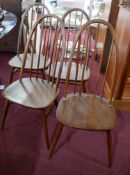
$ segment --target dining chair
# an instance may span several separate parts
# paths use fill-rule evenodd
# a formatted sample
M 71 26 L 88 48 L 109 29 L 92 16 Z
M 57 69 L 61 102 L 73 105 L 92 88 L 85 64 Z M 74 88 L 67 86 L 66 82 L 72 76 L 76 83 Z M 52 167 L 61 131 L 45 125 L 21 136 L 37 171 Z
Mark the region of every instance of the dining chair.
M 79 30 L 82 25 L 88 21 L 89 21 L 89 18 L 86 12 L 83 10 L 79 8 L 73 8 L 69 10 L 63 15 L 62 19 L 64 23 L 65 28 L 66 40 L 66 48 L 65 57 L 62 70 L 61 77 L 61 82 L 65 82 L 65 76 L 67 71 L 68 61 L 68 60 L 76 34 Z M 77 55 L 77 51 L 80 51 L 80 60 L 82 60 L 87 48 L 83 47 L 83 43 L 85 42 L 87 33 L 83 33 L 83 35 L 82 40 L 78 43 L 77 44 L 75 48 L 75 52 L 73 56 L 72 69 L 70 75 L 70 83 L 74 83 L 74 76 L 73 76 L 76 71 L 76 67 L 78 63 L 80 66 L 79 67 L 80 70 L 78 76 L 78 81 L 82 80 L 81 79 L 81 75 L 80 72 L 82 72 L 82 61 L 79 63 L 78 62 Z M 84 81 L 88 80 L 90 73 L 89 69 L 85 69 L 86 73 L 84 79 Z M 58 62 L 57 71 L 58 72 L 59 63 Z M 77 48 L 80 47 L 80 49 Z M 57 78 L 57 73 L 56 76 Z
M 9 85 L 3 90 L 3 94 L 5 101 L 3 113 L 2 118 L 2 124 L 1 129 L 4 129 L 4 126 L 7 114 L 10 104 L 14 103 L 22 106 L 31 108 L 41 110 L 42 114 L 42 122 L 45 134 L 46 142 L 48 148 L 49 146 L 48 132 L 47 125 L 47 116 L 48 112 L 53 106 L 58 95 L 59 91 L 58 86 L 59 86 L 59 82 L 64 55 L 65 49 L 63 45 L 62 50 L 57 47 L 58 39 L 65 44 L 65 37 L 63 24 L 61 19 L 57 16 L 48 14 L 49 15 L 41 15 L 33 26 L 25 47 L 23 58 L 22 65 L 19 77 L 20 78 Z M 50 62 L 48 64 L 49 73 L 50 72 L 52 67 L 51 65 L 53 62 L 53 70 L 57 69 L 56 68 L 57 64 L 57 59 L 61 64 L 59 71 L 59 75 L 56 81 L 54 81 L 54 78 L 48 74 L 48 76 L 44 77 L 44 72 L 41 76 L 41 68 L 44 70 L 49 57 Z M 39 45 L 38 52 L 36 55 L 35 52 L 37 35 L 37 31 L 40 25 L 40 41 L 38 38 Z M 29 72 L 27 73 L 24 72 L 24 68 L 25 70 L 27 64 L 29 68 Z M 33 72 L 33 64 L 35 67 L 37 71 Z M 28 56 L 30 59 L 30 66 L 28 63 Z M 53 25 L 52 20 L 55 21 L 55 25 Z M 55 71 L 53 73 L 55 77 Z M 31 42 L 33 38 L 33 43 Z M 28 51 L 31 50 L 31 52 Z
M 25 45 L 28 38 L 30 32 L 34 23 L 37 21 L 38 17 L 42 14 L 50 14 L 49 10 L 48 10 L 47 6 L 41 3 L 34 3 L 30 5 L 23 14 L 21 18 L 21 22 L 19 30 L 18 40 L 17 47 L 17 55 L 15 55 L 9 62 L 9 66 L 10 64 L 11 70 L 9 80 L 9 85 L 12 81 L 14 73 L 20 71 L 20 69 L 22 65 L 24 53 L 21 53 L 22 44 L 22 42 L 24 46 Z M 30 58 L 28 53 L 28 63 L 25 68 L 27 72 L 29 68 L 28 65 L 29 63 L 30 65 Z M 37 32 L 37 37 L 41 37 L 39 35 L 39 32 Z M 32 68 L 35 70 L 35 67 Z M 38 27 L 38 31 L 40 30 Z M 35 53 L 37 51 L 36 49 Z M 33 41 L 33 38 L 32 39 Z
M 115 31 L 111 24 L 103 20 L 94 19 L 88 22 L 83 25 L 78 32 L 75 38 L 70 55 L 69 60 L 64 87 L 62 87 L 63 92 L 63 96 L 60 100 L 56 112 L 56 117 L 58 124 L 51 143 L 50 152 L 49 157 L 51 158 L 54 152 L 57 143 L 61 134 L 64 125 L 66 126 L 83 130 L 98 131 L 105 131 L 107 136 L 108 155 L 109 163 L 109 168 L 112 164 L 112 145 L 111 130 L 116 127 L 117 118 L 115 109 L 113 103 L 116 85 L 117 68 L 118 64 L 119 50 Z M 80 72 L 82 76 L 79 87 L 77 87 L 77 83 L 78 73 L 80 70 L 77 65 L 76 70 L 73 76 L 75 77 L 75 85 L 72 89 L 72 85 L 70 85 L 70 78 L 73 60 L 73 57 L 75 53 L 76 44 L 79 43 L 82 33 L 87 30 L 90 34 L 92 28 L 93 24 L 97 24 L 98 26 L 95 32 L 96 37 L 93 44 L 93 54 L 91 58 L 86 52 L 86 56 L 84 56 L 82 73 Z M 102 63 L 105 58 L 101 58 L 99 62 L 95 61 L 96 45 L 97 40 L 100 27 L 103 27 L 111 33 L 112 38 L 112 42 L 106 69 L 105 73 L 103 75 L 101 72 Z M 90 70 L 90 77 L 86 87 L 86 93 L 83 93 L 83 88 L 82 84 L 84 77 L 86 73 L 85 69 L 87 64 Z M 110 99 L 106 98 L 105 89 L 107 85 L 107 75 L 111 70 L 111 82 L 109 82 L 111 85 L 111 94 L 109 98 Z M 88 34 L 87 39 L 85 44 L 86 46 L 86 51 L 89 44 L 89 37 L 92 35 Z M 113 59 L 114 65 L 110 67 L 111 59 Z M 104 42 L 105 44 L 105 39 Z

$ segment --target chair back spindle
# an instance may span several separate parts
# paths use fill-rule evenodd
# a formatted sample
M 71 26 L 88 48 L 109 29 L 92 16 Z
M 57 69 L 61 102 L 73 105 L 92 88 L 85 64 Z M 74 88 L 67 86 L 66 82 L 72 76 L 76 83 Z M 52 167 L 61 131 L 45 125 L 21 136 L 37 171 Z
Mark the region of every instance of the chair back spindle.
M 41 14 L 50 14 L 49 10 L 45 4 L 39 3 L 34 3 L 32 4 L 26 9 L 21 18 L 21 22 L 19 30 L 18 40 L 17 49 L 17 53 L 19 56 L 20 52 L 20 46 L 21 48 L 22 41 L 23 39 L 23 44 L 25 45 L 28 38 L 28 37 L 33 25 Z
M 24 71 L 25 68 L 28 63 L 28 53 L 30 56 L 31 61 L 30 63 L 29 72 L 30 80 L 32 77 L 37 79 L 39 78 L 46 79 L 48 83 L 51 83 L 52 85 L 56 83 L 56 87 L 58 87 L 63 61 L 65 50 L 65 36 L 64 27 L 63 23 L 61 19 L 55 15 L 47 14 L 49 15 L 41 15 L 35 23 L 28 38 L 25 49 L 22 67 L 20 74 L 20 79 L 22 79 L 22 77 L 27 76 L 25 72 Z M 56 71 L 57 62 L 60 62 L 60 67 L 58 76 L 56 81 L 53 81 L 56 79 L 54 79 Z M 39 30 L 40 34 L 40 38 L 37 37 L 37 30 Z M 42 66 L 43 73 L 41 76 L 41 67 Z M 46 76 L 45 73 L 45 69 L 48 73 Z M 37 47 L 37 52 L 35 52 L 36 48 Z M 33 70 L 34 66 L 36 71 Z M 61 43 L 63 44 L 61 49 Z M 37 45 L 37 43 L 38 44 L 38 48 Z M 31 50 L 31 52 L 28 51 Z M 59 43 L 57 42 L 60 41 Z
M 67 59 L 69 57 L 69 53 L 72 46 L 72 44 L 75 38 L 75 36 L 77 32 L 83 24 L 89 20 L 89 18 L 85 11 L 79 8 L 73 8 L 69 10 L 63 15 L 62 19 L 64 22 L 64 23 L 66 30 L 65 29 L 66 33 L 66 55 L 65 55 Z
M 116 85 L 117 68 L 118 64 L 119 50 L 115 32 L 111 24 L 103 20 L 97 20 L 92 20 L 84 24 L 80 29 L 77 34 L 72 47 L 70 55 L 66 78 L 64 91 L 64 95 L 65 99 L 68 93 L 69 93 L 68 88 L 70 85 L 69 80 L 72 67 L 73 59 L 75 52 L 76 47 L 77 49 L 77 54 L 76 68 L 74 88 L 73 93 L 76 94 L 78 93 L 80 96 L 83 92 L 83 82 L 85 74 L 85 69 L 89 68 L 90 70 L 90 78 L 86 84 L 87 93 L 95 95 L 93 96 L 100 95 L 101 99 L 104 97 L 104 90 L 109 70 L 110 72 L 110 67 L 111 59 L 114 60 L 113 71 L 112 69 L 111 75 L 112 79 L 111 88 L 111 92 L 110 103 L 112 102 Z M 99 39 L 100 31 L 103 27 L 104 31 L 109 30 L 111 34 L 112 38 L 112 42 L 107 63 L 106 69 L 104 75 L 101 71 L 102 65 L 105 58 L 102 57 L 97 60 L 96 61 L 97 48 L 97 44 Z M 77 85 L 79 70 L 79 66 L 82 66 L 82 72 L 80 72 L 81 75 L 80 86 L 79 88 Z M 86 51 L 84 55 L 82 48 L 84 47 Z M 105 38 L 104 36 L 103 44 L 103 48 L 104 48 Z M 82 64 L 81 65 L 77 64 L 77 61 L 79 64 L 79 60 L 80 60 Z M 82 40 L 83 35 L 85 39 L 82 43 L 82 41 Z M 92 41 L 91 46 L 90 44 L 90 40 Z M 90 56 L 89 51 L 91 51 L 91 55 Z M 81 48 L 81 42 L 83 46 Z

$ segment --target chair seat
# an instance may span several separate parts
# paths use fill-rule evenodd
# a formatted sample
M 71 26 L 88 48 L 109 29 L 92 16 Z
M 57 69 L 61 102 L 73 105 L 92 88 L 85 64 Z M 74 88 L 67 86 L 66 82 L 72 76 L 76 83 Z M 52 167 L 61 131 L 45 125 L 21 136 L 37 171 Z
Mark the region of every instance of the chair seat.
M 17 55 L 12 58 L 9 62 L 9 65 L 13 67 L 19 68 L 23 67 L 22 66 L 24 55 L 24 53 Z M 31 65 L 31 54 L 29 53 L 28 52 L 25 66 L 25 69 L 30 69 Z M 38 55 L 36 54 L 34 54 L 33 69 L 37 69 L 38 57 Z M 43 55 L 41 55 L 42 59 L 40 59 L 39 69 L 43 69 L 44 65 L 44 62 L 45 60 Z M 47 59 L 45 68 L 48 67 L 49 63 L 50 63 L 50 59 Z
M 63 80 L 67 79 L 66 78 L 67 70 L 68 66 L 68 62 L 64 63 L 66 62 L 63 63 L 62 71 L 60 79 Z M 75 79 L 76 71 L 76 63 L 73 62 L 72 65 L 70 76 L 69 80 L 70 79 L 72 81 L 76 80 Z M 90 76 L 90 72 L 89 68 L 86 67 L 84 74 L 84 78 L 82 79 L 87 80 L 88 80 Z M 80 81 L 82 77 L 82 74 L 83 66 L 79 65 L 79 68 L 77 80 Z M 55 76 L 57 79 L 58 75 L 58 71 L 60 66 L 60 62 L 57 63 L 57 64 Z M 51 69 L 52 71 L 51 72 L 51 76 L 53 76 L 53 69 Z
M 65 58 L 69 58 L 68 59 L 70 58 L 70 53 L 73 45 L 73 41 L 69 41 L 67 42 L 66 40 L 66 51 Z M 83 54 L 86 54 L 86 47 L 82 44 L 80 44 L 80 56 L 81 58 Z M 77 42 L 75 49 L 75 51 L 73 55 L 73 59 L 77 59 L 78 43 Z M 58 39 L 58 46 L 57 44 L 58 48 L 60 44 L 60 48 L 62 48 L 62 42 L 61 45 Z
M 3 92 L 3 96 L 10 101 L 14 102 L 21 105 L 34 108 L 44 108 L 49 107 L 49 106 L 56 98 L 58 94 L 58 92 L 56 92 L 56 87 L 54 84 L 53 86 L 50 84 L 45 80 L 43 81 L 42 79 L 38 78 L 39 79 L 33 78 L 23 78 L 20 80 L 18 80 L 9 85 Z
M 76 128 L 91 130 L 108 130 L 114 128 L 116 123 L 116 112 L 113 106 L 108 105 L 108 103 L 102 99 L 102 101 L 97 95 L 95 98 L 91 95 L 81 94 L 83 95 L 74 95 L 70 94 L 66 99 L 62 98 L 59 103 L 56 113 L 56 116 L 57 120 L 65 125 Z
M 70 51 L 71 51 L 73 45 L 73 41 L 69 41 L 67 42 L 66 40 L 66 49 Z M 80 44 L 80 46 L 81 50 L 85 52 L 86 51 L 86 47 L 82 44 Z M 78 44 L 77 42 L 75 49 L 76 52 L 78 49 Z M 59 46 L 60 42 L 58 39 L 58 45 L 56 46 Z M 62 48 L 62 42 L 60 47 Z

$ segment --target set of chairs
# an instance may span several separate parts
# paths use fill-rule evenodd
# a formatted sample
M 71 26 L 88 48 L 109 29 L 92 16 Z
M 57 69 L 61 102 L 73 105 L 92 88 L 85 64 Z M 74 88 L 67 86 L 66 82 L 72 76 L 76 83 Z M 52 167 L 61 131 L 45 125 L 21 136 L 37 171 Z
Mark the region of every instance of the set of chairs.
M 87 14 L 82 10 L 77 8 L 67 11 L 64 15 L 62 19 L 53 14 L 50 14 L 48 9 L 44 4 L 36 3 L 28 7 L 22 16 L 18 40 L 17 55 L 10 60 L 9 64 L 11 68 L 11 72 L 9 80 L 9 84 L 3 91 L 3 95 L 5 99 L 4 109 L 2 117 L 2 130 L 4 126 L 9 107 L 13 103 L 42 111 L 42 121 L 47 148 L 50 149 L 49 157 L 52 157 L 56 146 L 64 126 L 66 126 L 83 130 L 101 131 L 105 131 L 107 136 L 108 155 L 109 167 L 112 165 L 112 144 L 111 131 L 116 125 L 116 112 L 112 103 L 114 97 L 117 67 L 118 61 L 118 46 L 115 32 L 111 24 L 103 20 L 90 20 Z M 102 27 L 110 32 L 112 37 L 112 42 L 106 69 L 105 73 L 101 75 L 101 70 L 103 58 L 99 58 L 99 62 L 95 61 L 97 41 L 98 41 L 100 27 Z M 54 105 L 57 107 L 56 112 L 57 127 L 51 143 L 49 143 L 49 137 L 47 123 L 47 118 L 48 112 Z M 104 95 L 105 87 L 107 84 L 107 78 L 109 70 L 109 65 L 112 59 L 116 60 L 113 66 L 113 70 L 111 70 L 112 79 L 111 86 L 111 96 L 109 102 Z M 24 53 L 20 53 L 21 45 L 23 38 L 25 45 Z M 12 76 L 17 72 L 19 72 L 19 78 L 14 81 Z M 58 102 L 57 97 L 62 90 L 62 96 Z M 63 83 L 62 89 L 58 88 L 60 83 Z

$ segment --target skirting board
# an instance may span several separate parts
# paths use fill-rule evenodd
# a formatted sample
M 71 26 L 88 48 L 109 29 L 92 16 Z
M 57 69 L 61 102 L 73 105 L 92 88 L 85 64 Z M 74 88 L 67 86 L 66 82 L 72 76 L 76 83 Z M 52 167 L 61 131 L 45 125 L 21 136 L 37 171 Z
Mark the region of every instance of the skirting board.
M 130 100 L 115 100 L 113 103 L 116 109 L 129 110 L 130 110 Z

